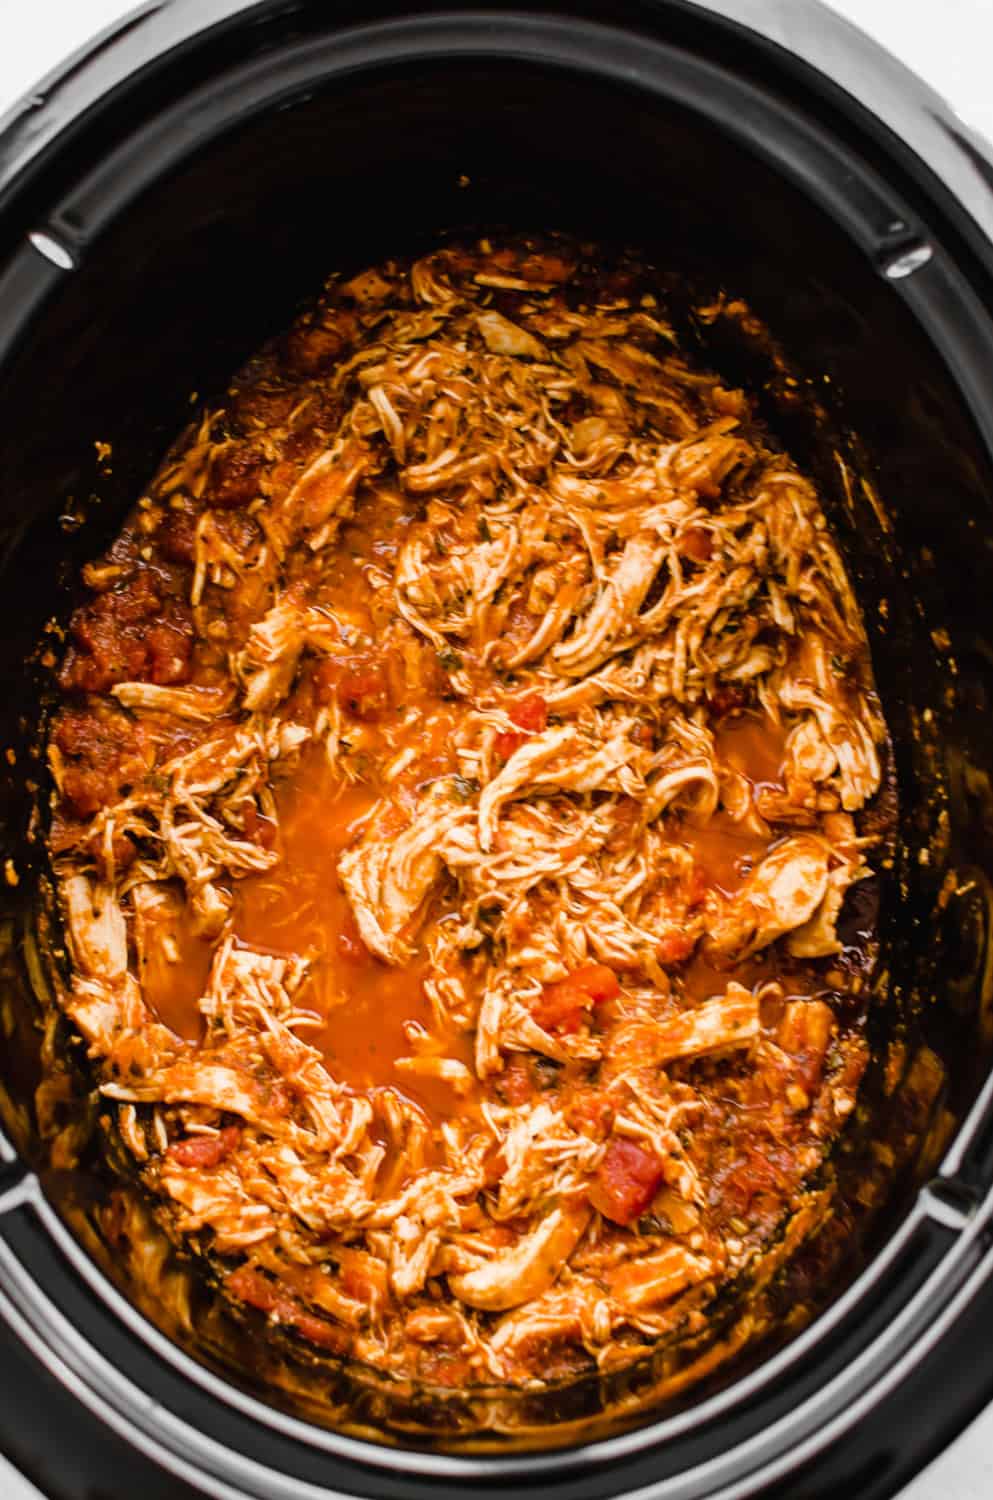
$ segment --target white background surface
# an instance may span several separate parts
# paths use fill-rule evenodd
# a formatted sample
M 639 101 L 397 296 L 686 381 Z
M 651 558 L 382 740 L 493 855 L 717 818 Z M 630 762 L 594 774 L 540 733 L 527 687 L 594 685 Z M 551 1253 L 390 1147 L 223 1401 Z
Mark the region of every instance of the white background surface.
M 993 139 L 993 0 L 832 0 L 833 8 L 875 36 L 949 100 L 967 122 Z M 133 6 L 121 0 L 0 0 L 0 114 L 63 58 Z M 993 1408 L 903 1493 L 901 1500 L 990 1500 L 993 1495 Z M 0 1500 L 38 1500 L 37 1492 L 21 1481 L 0 1456 Z M 791 0 L 779 0 L 787 14 Z

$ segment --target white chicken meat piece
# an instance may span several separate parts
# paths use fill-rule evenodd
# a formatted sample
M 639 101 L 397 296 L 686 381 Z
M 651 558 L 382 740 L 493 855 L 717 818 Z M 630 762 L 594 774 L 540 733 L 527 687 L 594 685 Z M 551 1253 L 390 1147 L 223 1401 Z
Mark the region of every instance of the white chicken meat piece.
M 586 1203 L 567 1203 L 555 1207 L 511 1248 L 475 1269 L 448 1277 L 449 1285 L 456 1296 L 469 1305 L 485 1311 L 502 1311 L 532 1300 L 542 1294 L 554 1283 L 588 1226 L 592 1212 Z
M 613 565 L 593 606 L 587 615 L 578 621 L 573 633 L 552 649 L 551 656 L 556 670 L 564 675 L 586 676 L 615 652 L 622 638 L 627 639 L 637 628 L 637 614 L 653 583 L 668 549 L 654 534 L 644 533 L 630 539 Z
M 476 323 L 487 347 L 492 353 L 514 357 L 524 357 L 544 362 L 549 358 L 548 351 L 534 336 L 492 308 L 476 316 Z
M 250 712 L 274 708 L 288 692 L 301 654 L 306 643 L 307 610 L 291 597 L 284 597 L 271 608 L 261 621 L 252 626 L 245 646 L 236 659 L 236 668 L 245 685 L 244 705 Z
M 787 945 L 792 955 L 802 958 L 819 958 L 842 952 L 843 946 L 837 933 L 837 924 L 846 894 L 851 886 L 871 875 L 871 869 L 864 863 L 852 816 L 844 812 L 828 814 L 824 820 L 824 832 L 830 841 L 835 862 L 829 874 L 828 887 L 823 900 L 808 921 L 788 936 Z
M 642 1022 L 632 1023 L 633 1037 L 626 1037 L 623 1028 L 615 1043 L 620 1053 L 630 1052 L 633 1058 L 639 1055 L 657 1065 L 665 1065 L 674 1061 L 748 1047 L 760 1033 L 759 1001 L 756 995 L 735 981 L 730 981 L 723 996 L 715 997 L 676 1016 L 648 1025 Z
M 625 1312 L 637 1312 L 671 1299 L 687 1287 L 705 1280 L 716 1269 L 710 1260 L 692 1253 L 681 1245 L 673 1244 L 658 1252 L 626 1263 L 608 1276 L 609 1290 Z
M 512 754 L 500 773 L 490 781 L 481 793 L 478 810 L 479 845 L 485 853 L 492 848 L 501 806 L 528 787 L 547 780 L 543 774 L 554 761 L 565 760 L 580 747 L 581 740 L 572 725 L 554 728 L 534 737 Z
M 257 1087 L 245 1072 L 225 1065 L 203 1061 L 181 1061 L 157 1074 L 127 1083 L 107 1083 L 100 1090 L 106 1097 L 130 1102 L 161 1101 L 169 1104 L 196 1103 L 239 1115 L 248 1121 L 262 1121 L 264 1115 Z
M 112 980 L 93 979 L 79 972 L 73 976 L 70 988 L 63 1001 L 65 1011 L 91 1046 L 91 1055 L 107 1056 L 119 1035 L 126 1034 L 132 1035 L 149 1028 L 151 1021 L 141 988 L 133 975 L 125 973 Z
M 642 806 L 645 824 L 652 822 L 669 806 L 677 803 L 684 807 L 698 823 L 705 823 L 715 812 L 721 797 L 721 784 L 713 737 L 709 730 L 684 718 L 676 718 L 668 728 L 666 742 L 658 756 L 659 770 L 649 783 Z
M 122 706 L 129 709 L 170 715 L 191 721 L 208 722 L 228 712 L 235 700 L 235 690 L 230 684 L 220 688 L 190 686 L 186 687 L 170 687 L 141 682 L 125 682 L 115 686 L 111 691 Z
M 328 450 L 313 460 L 288 493 L 277 514 L 278 520 L 292 531 L 310 531 L 309 544 L 315 551 L 329 539 L 328 523 L 351 513 L 354 491 L 368 464 L 368 457 L 362 446 L 351 437 L 343 436 Z
M 114 981 L 121 978 L 127 971 L 127 931 L 124 915 L 114 886 L 82 874 L 72 874 L 63 879 L 60 886 L 71 958 L 77 971 L 93 979 Z
M 459 802 L 454 778 L 445 778 L 435 784 L 420 803 L 409 825 L 396 835 L 386 835 L 382 830 L 382 820 L 374 817 L 359 844 L 343 853 L 338 860 L 338 872 L 362 937 L 369 950 L 392 965 L 406 962 L 413 953 L 409 928 L 444 867 L 441 851 L 446 835 L 474 819 L 473 811 Z
M 829 845 L 812 835 L 798 835 L 785 840 L 768 853 L 753 870 L 736 896 L 731 899 L 711 926 L 704 947 L 713 954 L 743 959 L 803 925 L 812 917 L 828 891 L 831 858 Z
M 560 790 L 578 794 L 597 791 L 617 791 L 636 796 L 644 790 L 644 771 L 650 762 L 650 755 L 643 747 L 632 743 L 628 735 L 630 725 L 621 722 L 609 735 L 596 739 L 581 733 L 572 726 L 555 727 L 535 736 L 513 752 L 499 773 L 483 789 L 479 799 L 478 818 L 479 847 L 485 855 L 493 849 L 502 808 L 516 797 Z

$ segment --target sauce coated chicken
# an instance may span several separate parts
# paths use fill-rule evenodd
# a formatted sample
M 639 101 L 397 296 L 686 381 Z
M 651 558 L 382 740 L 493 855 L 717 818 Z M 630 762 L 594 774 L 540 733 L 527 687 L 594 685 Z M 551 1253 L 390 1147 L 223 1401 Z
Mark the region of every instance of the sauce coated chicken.
M 815 1200 L 810 1183 L 853 1109 L 867 1047 L 836 998 L 847 962 L 837 927 L 848 890 L 870 873 L 858 816 L 879 790 L 885 730 L 874 697 L 861 616 L 814 487 L 762 433 L 743 394 L 685 360 L 645 271 L 591 271 L 588 250 L 480 243 L 332 281 L 317 306 L 245 368 L 226 398 L 175 446 L 107 556 L 85 570 L 92 597 L 73 615 L 47 747 L 55 789 L 50 839 L 72 964 L 62 1005 L 87 1042 L 121 1141 L 173 1238 L 198 1254 L 237 1310 L 306 1345 L 431 1384 L 526 1383 L 625 1366 L 661 1338 L 701 1326 L 720 1287 L 750 1272 L 789 1222 Z

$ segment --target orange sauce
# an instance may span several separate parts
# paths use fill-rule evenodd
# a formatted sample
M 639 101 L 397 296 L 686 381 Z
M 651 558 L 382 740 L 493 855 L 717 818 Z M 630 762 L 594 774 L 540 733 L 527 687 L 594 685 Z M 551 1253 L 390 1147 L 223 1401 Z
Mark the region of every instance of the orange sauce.
M 768 835 L 754 831 L 733 820 L 725 811 L 719 811 L 700 828 L 685 823 L 676 836 L 680 842 L 691 851 L 698 866 L 702 869 L 708 885 L 715 886 L 726 895 L 733 896 L 742 886 L 750 870 L 768 849 L 771 841 Z
M 357 839 L 382 793 L 374 782 L 348 783 L 329 763 L 322 747 L 304 753 L 294 774 L 277 789 L 279 862 L 270 870 L 235 885 L 234 932 L 243 942 L 278 953 L 306 955 L 312 963 L 298 1001 L 301 1008 L 313 1012 L 315 1027 L 300 1034 L 319 1049 L 333 1078 L 360 1091 L 394 1088 L 420 1107 L 432 1122 L 479 1111 L 481 1092 L 475 1078 L 468 1095 L 459 1095 L 449 1083 L 397 1070 L 396 1059 L 418 1055 L 418 1037 L 430 1053 L 460 1061 L 472 1072 L 472 1036 L 449 1029 L 442 1031 L 423 988 L 429 965 L 423 951 L 402 967 L 381 962 L 364 947 L 336 870 L 340 853 Z M 673 835 L 692 852 L 707 881 L 731 897 L 772 842 L 770 834 L 719 812 L 700 828 L 685 821 Z M 180 961 L 150 964 L 144 978 L 150 1005 L 162 1021 L 183 1037 L 193 1041 L 200 1036 L 199 999 L 205 989 L 212 945 L 179 926 Z M 717 732 L 718 753 L 756 785 L 779 783 L 785 730 L 753 715 L 727 719 Z M 453 768 L 450 744 L 456 711 L 436 701 L 433 712 L 410 732 L 417 759 L 396 786 L 398 796 Z M 685 979 L 687 994 L 699 998 L 724 991 L 728 976 L 697 955 L 688 965 Z M 734 976 L 747 984 L 768 977 L 758 959 Z
M 726 717 L 715 731 L 714 738 L 718 757 L 745 776 L 755 787 L 763 785 L 781 786 L 783 757 L 788 728 L 782 724 L 776 724 L 768 717 L 747 713 Z
M 731 979 L 751 990 L 771 981 L 778 981 L 783 993 L 782 1001 L 771 997 L 763 1002 L 762 1015 L 763 1025 L 775 1025 L 785 1003 L 791 999 L 809 997 L 824 987 L 822 977 L 804 968 L 801 963 L 784 971 L 782 955 L 777 956 L 762 952 L 724 967 L 716 966 L 699 948 L 685 966 L 682 976 L 684 995 L 695 1004 L 724 994 Z
M 147 1004 L 158 1020 L 186 1042 L 199 1041 L 204 1030 L 198 1004 L 206 988 L 213 955 L 214 942 L 192 933 L 186 906 L 177 902 L 175 911 L 165 906 L 162 911 L 161 924 L 174 948 L 168 956 L 164 946 L 153 938 L 148 945 L 148 957 L 141 970 L 143 994 Z M 151 919 L 146 917 L 146 924 L 151 924 Z
M 369 578 L 369 568 L 392 572 L 408 529 L 417 516 L 407 500 L 399 494 L 360 489 L 354 517 L 342 528 L 338 542 L 321 577 L 314 599 L 337 611 L 347 601 L 347 614 L 352 624 L 371 634 L 375 634 L 376 622 L 374 607 L 375 593 Z
M 234 932 L 252 946 L 312 957 L 310 974 L 298 997 L 301 1008 L 312 1010 L 319 1025 L 300 1034 L 321 1051 L 333 1078 L 361 1091 L 389 1086 L 404 1094 L 436 1121 L 474 1107 L 474 1097 L 459 1097 L 449 1083 L 398 1072 L 396 1059 L 417 1055 L 409 1033 L 412 1026 L 429 1033 L 439 1054 L 471 1065 L 471 1045 L 465 1035 L 441 1033 L 422 985 L 428 968 L 426 956 L 418 953 L 408 965 L 392 966 L 371 955 L 360 940 L 348 900 L 337 878 L 338 855 L 357 838 L 379 794 L 370 784 L 346 784 L 335 773 L 321 750 L 305 754 L 295 775 L 277 792 L 280 862 L 269 871 L 238 883 Z
M 701 828 L 686 823 L 677 836 L 692 853 L 710 885 L 715 886 L 727 896 L 733 896 L 741 887 L 749 872 L 765 853 L 777 836 L 770 836 L 757 816 L 737 821 L 721 809 Z M 718 758 L 742 774 L 751 785 L 753 798 L 756 789 L 762 786 L 781 787 L 784 750 L 787 728 L 764 716 L 749 713 L 725 718 L 714 733 Z

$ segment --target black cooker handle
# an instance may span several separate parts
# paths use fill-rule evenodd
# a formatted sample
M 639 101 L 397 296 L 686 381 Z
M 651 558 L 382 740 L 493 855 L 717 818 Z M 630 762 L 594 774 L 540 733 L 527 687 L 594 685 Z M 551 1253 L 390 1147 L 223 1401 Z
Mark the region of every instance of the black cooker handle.
M 28 1351 L 0 1320 L 0 1382 L 3 1404 L 3 1427 L 0 1446 L 8 1460 L 50 1500 L 122 1500 L 126 1497 L 138 1497 L 142 1500 L 203 1500 L 203 1494 L 157 1467 L 91 1415 Z
M 990 1356 L 990 1330 L 993 1325 L 993 1278 L 978 1288 L 968 1309 L 908 1377 L 850 1434 L 844 1436 L 810 1465 L 796 1471 L 785 1484 L 763 1495 L 762 1500 L 891 1500 L 929 1464 L 935 1460 L 993 1400 L 993 1360 Z

